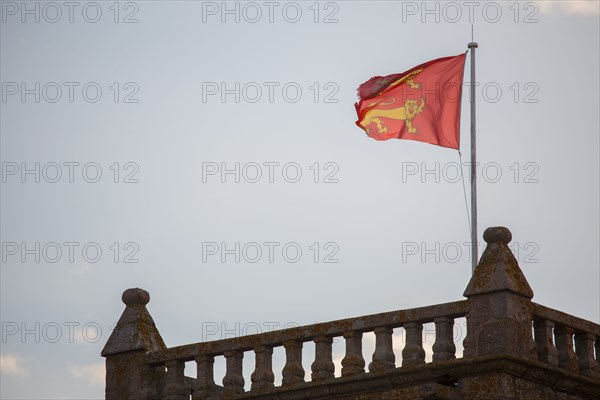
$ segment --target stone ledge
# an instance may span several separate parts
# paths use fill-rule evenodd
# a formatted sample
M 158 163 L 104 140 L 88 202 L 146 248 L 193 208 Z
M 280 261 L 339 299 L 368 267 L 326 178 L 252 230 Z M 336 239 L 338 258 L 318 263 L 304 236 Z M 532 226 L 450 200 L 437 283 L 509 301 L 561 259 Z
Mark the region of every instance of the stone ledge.
M 589 378 L 538 362 L 509 356 L 491 356 L 474 359 L 460 359 L 436 362 L 413 368 L 400 368 L 384 373 L 370 373 L 352 377 L 342 377 L 326 382 L 317 383 L 311 382 L 302 383 L 295 386 L 277 387 L 262 393 L 247 392 L 233 397 L 237 400 L 247 399 L 260 400 L 313 400 L 330 398 L 347 395 L 358 396 L 366 394 L 406 388 L 421 388 L 422 395 L 426 395 L 426 388 L 433 383 L 439 383 L 452 389 L 451 382 L 465 378 L 476 377 L 493 373 L 503 373 L 552 388 L 558 391 L 573 395 L 591 399 L 600 398 L 600 381 Z M 458 386 L 455 390 L 459 391 Z

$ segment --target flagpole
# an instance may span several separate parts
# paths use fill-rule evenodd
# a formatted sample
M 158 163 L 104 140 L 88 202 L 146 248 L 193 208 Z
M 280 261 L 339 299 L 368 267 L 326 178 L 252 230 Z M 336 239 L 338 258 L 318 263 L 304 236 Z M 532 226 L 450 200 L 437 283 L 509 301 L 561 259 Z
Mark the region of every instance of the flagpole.
M 467 45 L 471 53 L 471 64 L 470 73 L 471 71 L 470 94 L 471 108 L 470 112 L 471 116 L 471 170 L 471 245 L 472 273 L 474 273 L 478 263 L 477 208 L 476 165 L 476 98 L 475 51 L 479 44 L 475 42 L 471 42 Z

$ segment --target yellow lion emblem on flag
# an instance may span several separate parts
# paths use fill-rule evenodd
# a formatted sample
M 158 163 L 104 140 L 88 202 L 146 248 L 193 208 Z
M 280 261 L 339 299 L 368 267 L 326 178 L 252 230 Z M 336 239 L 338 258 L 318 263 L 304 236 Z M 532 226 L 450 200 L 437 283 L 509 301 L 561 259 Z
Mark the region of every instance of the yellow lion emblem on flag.
M 399 120 L 404 120 L 409 133 L 416 133 L 416 129 L 412 123 L 413 119 L 418 115 L 423 112 L 425 105 L 425 99 L 421 97 L 420 105 L 416 99 L 406 99 L 403 107 L 401 107 L 390 109 L 373 109 L 366 112 L 363 119 L 360 124 L 368 133 L 373 128 L 373 124 L 378 133 L 386 133 L 387 129 L 380 117 L 389 118 Z M 369 104 L 369 107 L 381 105 L 389 105 L 395 102 L 395 98 L 387 98 Z

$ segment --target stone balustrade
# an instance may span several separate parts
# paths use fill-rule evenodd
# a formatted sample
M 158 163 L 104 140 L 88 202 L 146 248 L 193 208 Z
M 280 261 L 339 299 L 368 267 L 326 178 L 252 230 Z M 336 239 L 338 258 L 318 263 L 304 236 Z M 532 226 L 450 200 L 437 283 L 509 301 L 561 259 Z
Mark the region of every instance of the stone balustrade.
M 191 344 L 156 351 L 147 354 L 143 362 L 152 369 L 163 366 L 167 368 L 167 384 L 164 389 L 156 388 L 168 400 L 179 400 L 188 399 L 191 390 L 193 399 L 205 399 L 208 394 L 222 394 L 226 396 L 245 392 L 242 363 L 245 352 L 254 352 L 255 369 L 252 375 L 251 392 L 260 392 L 274 388 L 274 374 L 272 370 L 272 355 L 274 347 L 284 347 L 286 354 L 286 363 L 282 371 L 282 387 L 305 383 L 305 373 L 302 362 L 302 348 L 304 343 L 311 341 L 315 343 L 315 354 L 311 369 L 311 382 L 321 382 L 334 379 L 334 364 L 332 358 L 332 344 L 334 338 L 344 338 L 346 350 L 342 363 L 341 377 L 354 376 L 368 372 L 381 373 L 396 368 L 392 339 L 393 329 L 403 327 L 406 332 L 406 340 L 402 354 L 401 368 L 425 365 L 425 352 L 422 341 L 422 331 L 424 323 L 435 323 L 436 339 L 433 348 L 433 362 L 454 359 L 456 350 L 453 335 L 454 319 L 467 316 L 469 302 L 465 300 L 456 302 L 360 317 L 216 341 Z M 366 372 L 362 349 L 363 333 L 375 332 L 376 347 Z M 214 359 L 218 355 L 226 358 L 226 371 L 222 388 L 217 387 L 212 377 Z M 192 388 L 184 386 L 183 366 L 186 361 L 195 361 L 198 378 Z
M 568 371 L 580 373 L 587 376 L 596 378 L 600 377 L 600 326 L 590 322 L 538 304 L 533 303 L 533 317 L 534 335 L 538 360 L 553 366 L 557 366 Z
M 487 246 L 464 294 L 467 300 L 365 316 L 210 342 L 203 342 L 167 348 L 145 307 L 149 300 L 149 294 L 141 289 L 128 289 L 122 296 L 127 307 L 101 354 L 107 359 L 106 398 L 110 400 L 136 399 L 141 400 L 296 399 L 320 399 L 368 391 L 397 390 L 403 386 L 417 385 L 413 399 L 554 399 L 549 393 L 535 388 L 540 397 L 533 397 L 532 392 L 521 397 L 489 392 L 495 385 L 499 388 L 518 387 L 509 376 L 530 377 L 533 383 L 546 379 L 548 386 L 558 385 L 564 393 L 579 391 L 591 397 L 555 397 L 559 399 L 600 398 L 600 325 L 531 302 L 533 293 L 508 246 L 512 234 L 505 228 L 490 228 L 483 233 Z M 458 318 L 466 318 L 467 335 L 463 342 L 465 356 L 457 358 L 453 324 Z M 422 338 L 424 324 L 435 324 L 435 340 L 432 347 L 431 362 L 427 362 Z M 332 352 L 334 338 L 345 342 L 345 355 L 341 362 L 340 376 L 336 378 Z M 404 328 L 405 339 L 400 362 L 396 362 L 393 331 L 397 328 Z M 215 382 L 214 366 L 215 356 L 225 358 L 226 371 L 221 383 Z M 362 343 L 367 332 L 375 336 L 375 349 L 365 361 Z M 273 350 L 280 347 L 285 353 L 285 364 L 280 371 L 273 371 Z M 243 358 L 253 355 L 255 363 L 248 386 L 244 378 Z M 310 342 L 314 343 L 315 354 L 311 364 L 303 363 L 303 347 Z M 184 372 L 186 362 L 194 362 L 197 372 L 195 378 L 185 377 Z M 481 374 L 487 378 L 486 395 L 482 397 Z M 275 385 L 275 372 L 281 373 L 281 385 Z M 310 364 L 309 375 L 304 369 Z

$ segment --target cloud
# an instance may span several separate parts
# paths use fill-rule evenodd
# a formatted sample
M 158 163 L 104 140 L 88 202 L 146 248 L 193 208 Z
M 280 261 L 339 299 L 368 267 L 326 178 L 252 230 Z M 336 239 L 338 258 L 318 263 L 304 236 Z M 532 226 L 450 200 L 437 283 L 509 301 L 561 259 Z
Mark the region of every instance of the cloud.
M 538 1 L 537 4 L 541 12 L 545 14 L 555 14 L 600 15 L 600 3 L 596 0 L 577 0 L 575 1 Z
M 77 378 L 87 380 L 89 384 L 94 385 L 104 385 L 105 381 L 105 364 L 103 362 L 81 366 L 69 367 L 69 372 Z
M 11 376 L 24 377 L 27 373 L 26 369 L 23 366 L 20 357 L 13 355 L 4 355 L 0 354 L 0 373 Z
M 69 277 L 74 278 L 78 278 L 88 274 L 93 271 L 93 268 L 91 264 L 87 262 L 81 262 L 83 263 L 79 263 L 69 264 L 67 267 L 67 273 Z
M 88 323 L 74 327 L 73 332 L 73 339 L 74 343 L 87 345 L 92 344 L 92 345 L 97 343 L 101 340 L 103 335 L 109 335 L 114 327 L 104 328 L 97 322 L 86 322 Z

